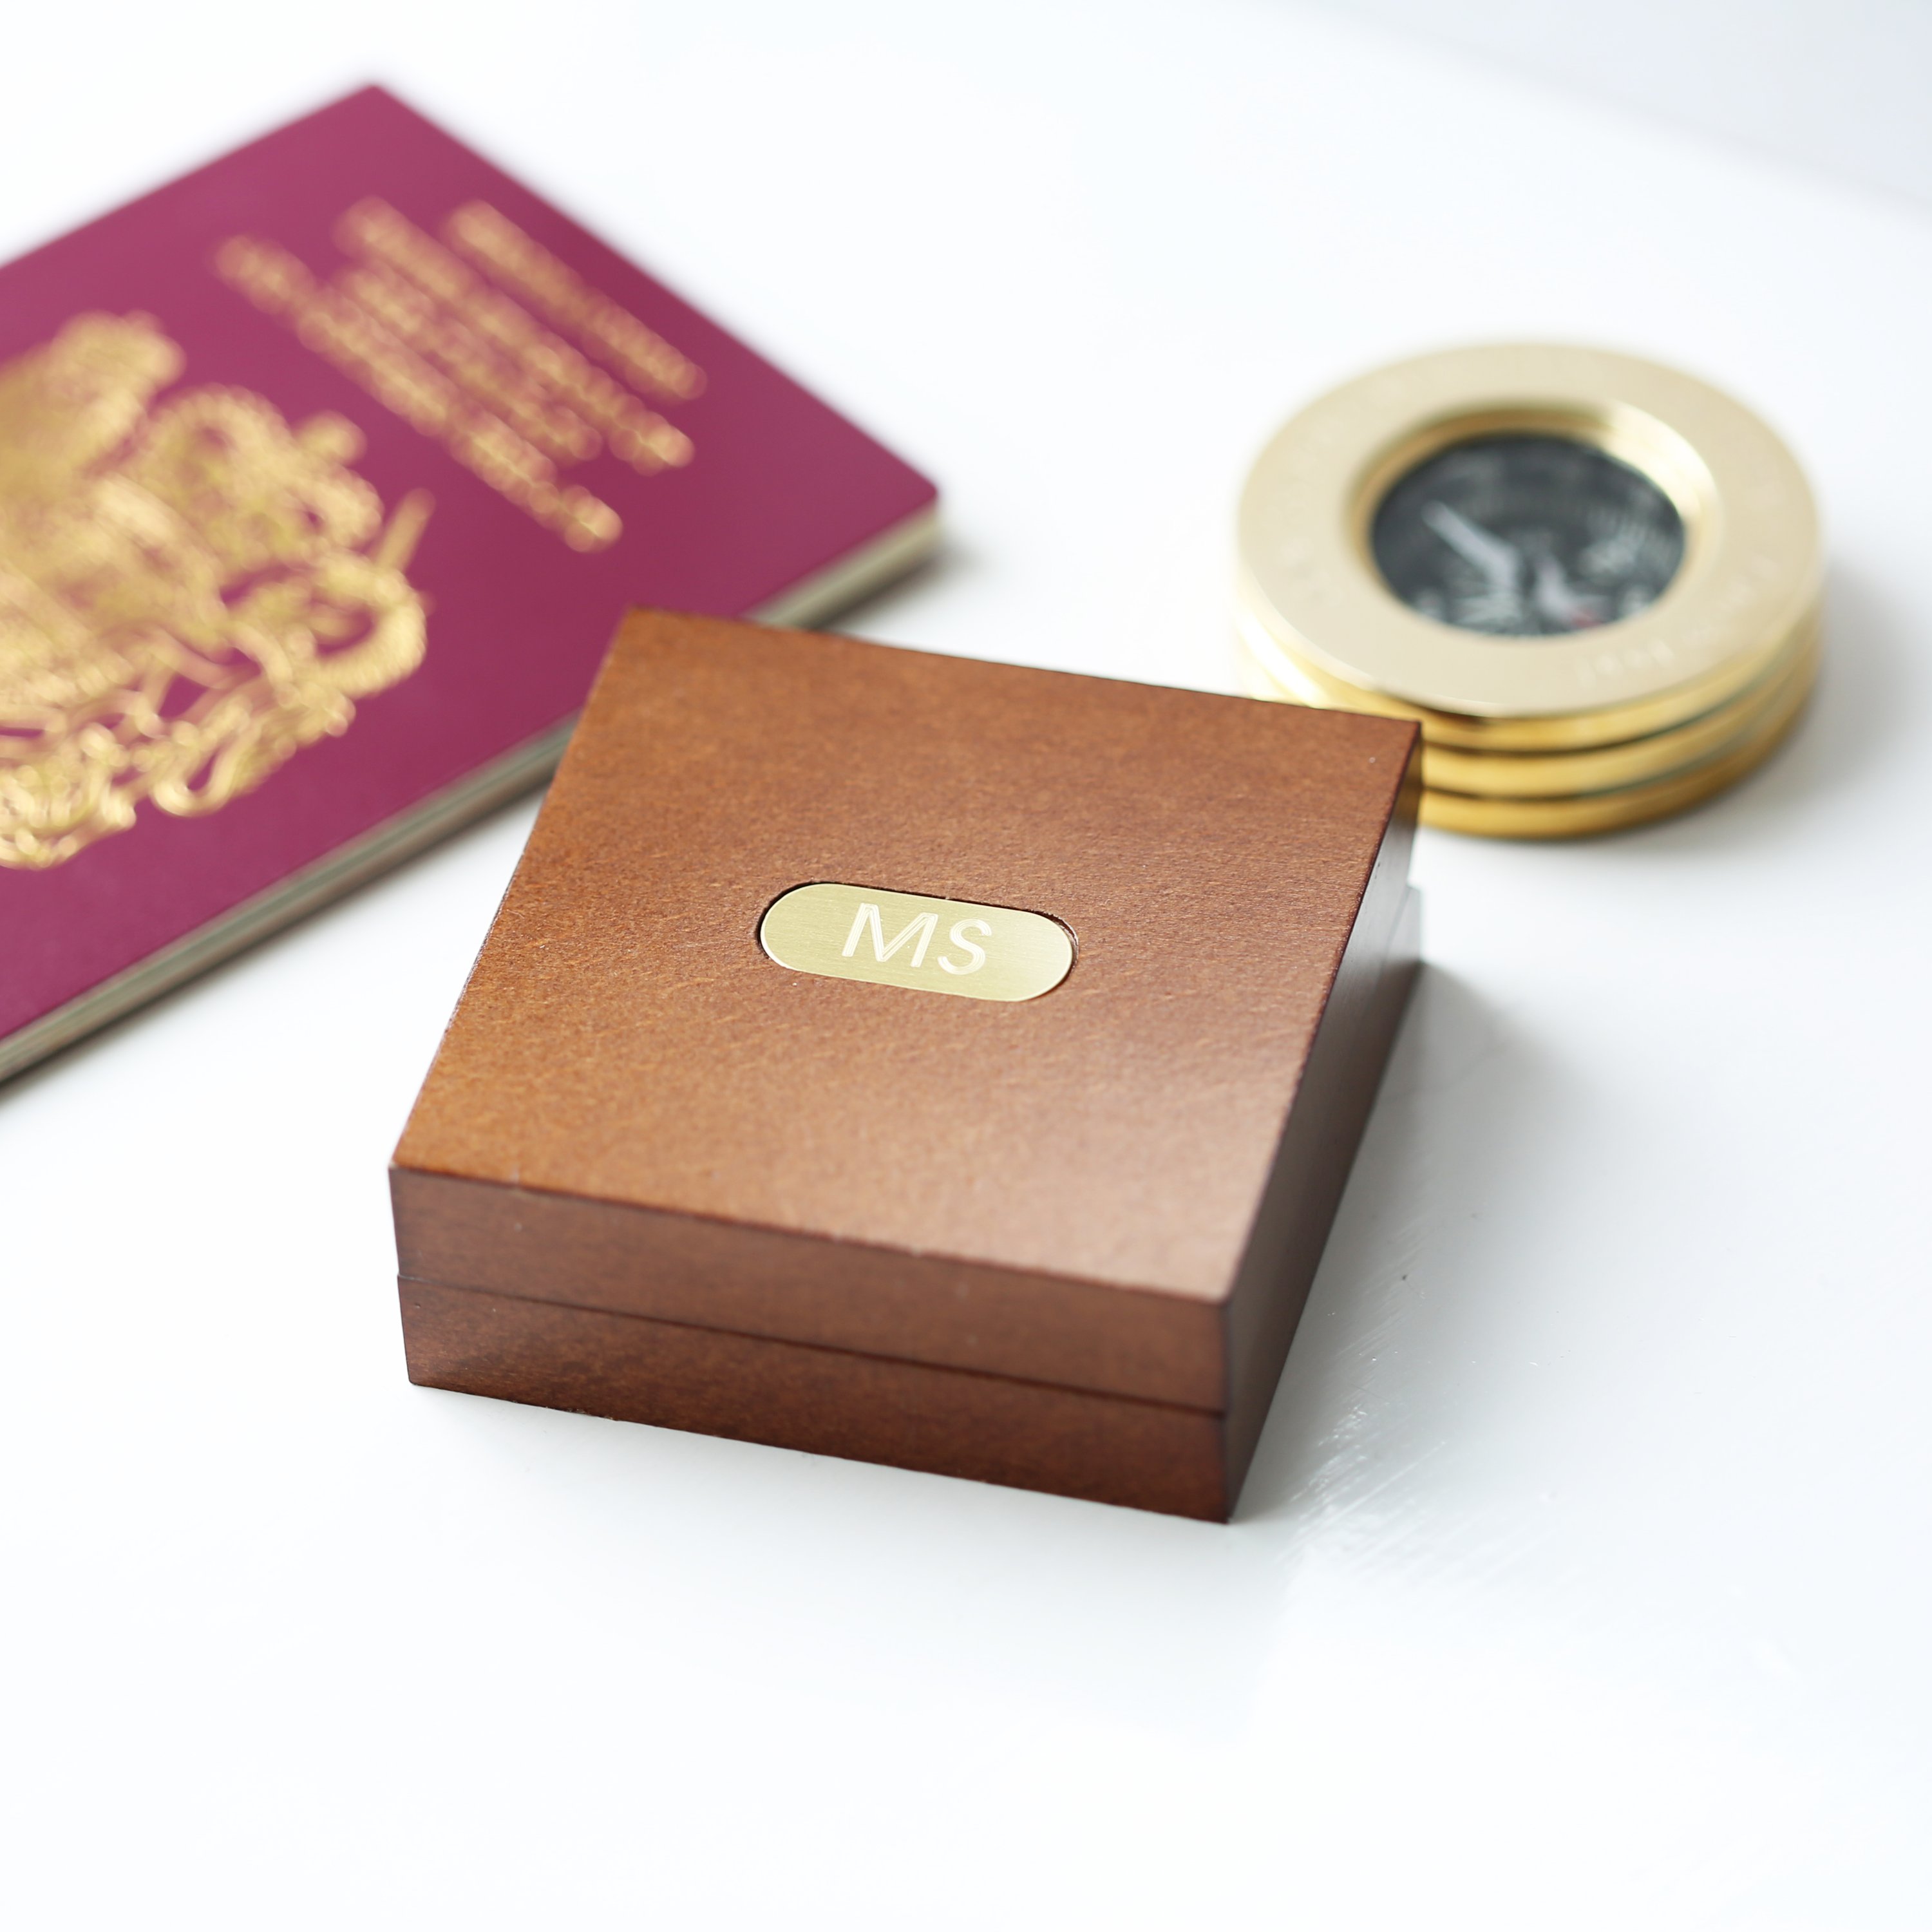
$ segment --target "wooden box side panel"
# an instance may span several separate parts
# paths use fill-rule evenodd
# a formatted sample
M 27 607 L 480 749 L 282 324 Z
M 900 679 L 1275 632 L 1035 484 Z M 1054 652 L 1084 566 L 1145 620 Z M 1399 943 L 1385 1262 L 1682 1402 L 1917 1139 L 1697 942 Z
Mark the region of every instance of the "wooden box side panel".
M 411 1380 L 421 1384 L 1203 1519 L 1225 1520 L 1229 1506 L 1221 1417 L 1212 1413 L 478 1292 L 402 1279 L 399 1287 Z
M 1007 1270 L 940 1256 L 917 1255 L 398 1168 L 391 1174 L 400 1274 L 415 1279 L 633 1316 L 1220 1411 L 1226 1406 L 1227 1382 L 1220 1310 L 1198 1299 Z
M 1238 1494 L 1267 1418 L 1420 964 L 1420 897 L 1396 874 L 1399 898 L 1391 944 L 1345 963 L 1330 1018 L 1316 1043 L 1228 1312 L 1231 1392 L 1228 1437 L 1230 1492 Z

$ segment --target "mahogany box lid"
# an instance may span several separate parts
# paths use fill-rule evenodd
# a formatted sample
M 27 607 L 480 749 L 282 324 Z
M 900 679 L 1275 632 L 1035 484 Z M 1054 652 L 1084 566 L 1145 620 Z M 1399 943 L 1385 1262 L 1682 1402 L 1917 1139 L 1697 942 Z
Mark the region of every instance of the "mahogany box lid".
M 1142 1502 L 1134 1485 L 874 1444 L 866 1429 L 794 1427 L 742 1389 L 722 1409 L 658 1400 L 584 1356 L 659 1338 L 640 1375 L 713 1335 L 700 1376 L 731 1381 L 740 1360 L 832 1378 L 805 1405 L 821 1419 L 842 1404 L 836 1354 L 881 1363 L 1018 1385 L 1141 1408 L 1186 1411 L 1217 1446 L 1220 1488 L 1153 1504 L 1225 1515 L 1265 1409 L 1407 988 L 1402 926 L 1417 734 L 1409 724 L 947 657 L 710 619 L 638 610 L 624 622 L 401 1140 L 393 1176 L 411 1370 L 418 1380 Z M 759 939 L 766 910 L 794 888 L 820 882 L 1043 914 L 1072 937 L 1073 965 L 1048 992 L 1019 1000 L 935 996 L 921 980 L 882 984 L 781 965 Z

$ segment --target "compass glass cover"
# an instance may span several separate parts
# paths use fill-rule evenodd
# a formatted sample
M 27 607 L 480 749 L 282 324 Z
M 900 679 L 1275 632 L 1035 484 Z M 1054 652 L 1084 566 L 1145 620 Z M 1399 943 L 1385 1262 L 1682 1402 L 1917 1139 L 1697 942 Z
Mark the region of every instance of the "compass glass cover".
M 1684 523 L 1670 499 L 1640 471 L 1591 445 L 1559 435 L 1511 434 L 1457 443 L 1424 460 L 1391 487 L 1376 511 L 1370 537 L 1373 557 L 1387 584 L 1402 602 L 1425 616 L 1457 628 L 1499 636 L 1532 638 L 1570 634 L 1636 616 L 1660 596 L 1680 568 L 1684 548 Z

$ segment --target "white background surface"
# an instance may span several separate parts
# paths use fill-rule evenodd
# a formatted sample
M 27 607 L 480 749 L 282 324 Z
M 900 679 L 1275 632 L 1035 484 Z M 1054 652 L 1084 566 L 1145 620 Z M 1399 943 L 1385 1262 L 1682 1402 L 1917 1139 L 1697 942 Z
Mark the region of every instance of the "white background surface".
M 1324 0 L 1342 14 L 1388 23 L 1690 128 L 1713 133 L 1932 205 L 1932 113 L 1928 113 L 1928 82 L 1932 82 L 1932 0 Z
M 383 1165 L 529 824 L 518 808 L 0 1094 L 5 1342 L 0 1906 L 22 1927 L 1084 1927 L 1922 1928 L 1930 1922 L 1932 1325 L 1926 1290 L 1927 350 L 1932 232 L 1913 212 L 1312 10 L 1238 4 L 796 6 L 15 10 L 0 140 L 0 244 L 22 247 L 343 86 L 379 74 L 630 250 L 938 476 L 955 532 L 947 558 L 856 627 L 938 649 L 1228 688 L 1228 532 L 1245 464 L 1280 416 L 1330 380 L 1389 356 L 1484 336 L 1578 338 L 1667 357 L 1722 382 L 1779 423 L 1814 471 L 1834 532 L 1830 656 L 1816 709 L 1775 764 L 1731 796 L 1676 824 L 1574 848 L 1422 839 L 1432 966 L 1404 1034 L 1235 1525 L 1218 1528 L 412 1389 L 403 1378 Z

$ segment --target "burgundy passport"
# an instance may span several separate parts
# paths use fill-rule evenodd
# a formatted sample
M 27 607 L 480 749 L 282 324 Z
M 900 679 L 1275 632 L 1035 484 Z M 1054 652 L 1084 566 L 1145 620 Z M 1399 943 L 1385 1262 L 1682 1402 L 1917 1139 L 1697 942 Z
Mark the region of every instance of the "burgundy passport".
M 926 479 L 562 214 L 380 89 L 366 88 L 0 268 L 0 1078 L 385 867 L 548 772 L 620 614 L 637 604 L 808 625 L 916 561 L 935 533 L 935 491 Z

